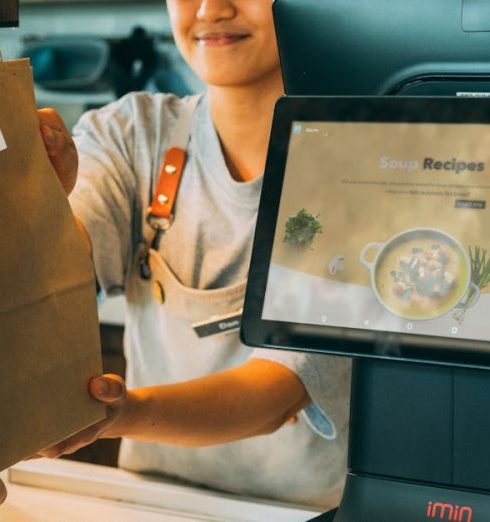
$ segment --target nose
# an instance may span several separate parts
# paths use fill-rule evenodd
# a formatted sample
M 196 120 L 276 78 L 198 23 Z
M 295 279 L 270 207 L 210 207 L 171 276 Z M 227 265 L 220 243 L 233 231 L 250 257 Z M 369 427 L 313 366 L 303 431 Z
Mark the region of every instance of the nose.
M 199 20 L 209 22 L 215 22 L 233 18 L 236 14 L 236 8 L 232 0 L 201 0 L 200 6 L 196 15 Z

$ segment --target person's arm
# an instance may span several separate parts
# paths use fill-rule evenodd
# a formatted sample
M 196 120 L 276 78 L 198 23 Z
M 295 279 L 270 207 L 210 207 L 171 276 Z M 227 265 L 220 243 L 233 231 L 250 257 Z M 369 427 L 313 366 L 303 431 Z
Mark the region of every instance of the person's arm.
M 279 363 L 258 359 L 253 359 L 243 365 L 207 376 L 176 384 L 137 388 L 128 392 L 121 377 L 114 375 L 106 375 L 92 379 L 89 386 L 92 396 L 108 405 L 108 418 L 58 444 L 41 451 L 38 455 L 52 458 L 75 451 L 100 438 L 126 437 L 143 441 L 194 447 L 214 445 L 260 435 L 266 435 L 277 430 L 310 402 L 306 389 L 296 374 Z
M 108 430 L 105 436 L 114 437 L 123 436 L 145 441 L 190 446 L 201 446 L 212 445 L 274 432 L 282 426 L 285 422 L 308 404 L 309 398 L 302 383 L 295 374 L 282 365 L 269 361 L 254 359 L 240 366 L 207 376 L 177 384 L 140 388 L 129 391 L 127 407 L 123 411 L 121 421 Z
M 209 445 L 272 432 L 279 428 L 285 421 L 308 404 L 310 399 L 301 381 L 294 372 L 280 364 L 263 360 L 252 360 L 242 366 L 184 383 L 131 390 L 128 394 L 123 380 L 117 376 L 102 376 L 90 381 L 90 391 L 94 397 L 108 404 L 108 418 L 55 446 L 40 453 L 49 456 L 56 456 L 63 453 L 72 452 L 98 438 L 125 436 L 143 440 L 194 446 Z M 78 161 L 77 153 L 70 135 L 55 111 L 48 109 L 39 112 L 40 126 L 48 154 L 68 196 L 76 181 Z M 90 239 L 83 226 L 79 223 L 82 235 L 90 247 Z M 108 389 L 104 395 L 98 392 L 98 386 L 105 383 Z

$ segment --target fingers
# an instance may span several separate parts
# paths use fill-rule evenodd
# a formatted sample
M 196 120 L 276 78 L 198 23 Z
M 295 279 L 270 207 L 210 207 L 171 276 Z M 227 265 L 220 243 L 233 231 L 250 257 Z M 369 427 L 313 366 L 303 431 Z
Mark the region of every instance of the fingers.
M 42 458 L 43 458 L 43 456 L 39 454 L 35 454 L 33 455 L 32 455 L 23 459 L 25 461 L 36 460 Z
M 106 427 L 111 424 L 117 412 L 111 411 L 107 418 L 81 431 L 54 445 L 40 451 L 32 457 L 37 458 L 41 457 L 52 458 L 57 458 L 62 455 L 71 454 L 92 443 L 98 439 Z
M 39 125 L 40 131 L 49 157 L 52 164 L 58 175 L 66 194 L 70 194 L 75 184 L 78 165 L 78 157 L 75 145 L 59 114 L 54 109 L 38 109 Z
M 6 488 L 3 482 L 0 479 L 0 504 L 2 504 L 6 498 L 7 494 Z
M 58 112 L 51 108 L 46 108 L 37 110 L 40 127 L 44 136 L 45 136 L 48 143 L 46 144 L 53 146 L 57 136 L 63 136 L 71 140 L 71 136 L 62 119 Z
M 127 389 L 124 381 L 120 376 L 113 374 L 105 374 L 105 375 L 92 378 L 89 384 L 89 390 L 93 397 L 107 404 L 107 414 L 106 418 L 99 422 L 50 447 L 44 449 L 29 458 L 37 458 L 41 457 L 56 458 L 62 455 L 74 453 L 81 448 L 90 444 L 105 434 L 108 428 L 116 422 L 121 413 L 123 403 L 127 397 Z
M 125 400 L 127 396 L 127 389 L 124 381 L 120 376 L 113 374 L 105 374 L 105 375 L 92 378 L 89 384 L 89 390 L 92 396 L 100 401 L 110 405 L 114 405 L 119 402 Z
M 97 439 L 97 431 L 91 427 L 59 443 L 39 451 L 38 455 L 42 457 L 51 458 L 57 458 L 66 454 L 71 454 L 77 451 L 77 450 L 90 444 Z
M 39 125 L 49 156 L 55 156 L 61 154 L 65 150 L 70 149 L 72 141 L 71 136 L 58 112 L 53 109 L 47 108 L 38 110 Z

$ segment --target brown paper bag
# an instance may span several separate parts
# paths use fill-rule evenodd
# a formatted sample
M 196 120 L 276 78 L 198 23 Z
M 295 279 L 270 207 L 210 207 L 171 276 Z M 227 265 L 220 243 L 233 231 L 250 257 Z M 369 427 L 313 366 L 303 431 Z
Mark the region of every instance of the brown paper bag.
M 9 62 L 0 62 L 0 406 L 0 470 L 40 450 L 57 442 L 105 417 L 105 407 L 88 395 L 88 378 L 102 372 L 94 277 L 91 261 L 78 230 L 65 195 L 47 155 L 40 134 L 34 99 L 32 75 L 28 60 L 17 60 Z

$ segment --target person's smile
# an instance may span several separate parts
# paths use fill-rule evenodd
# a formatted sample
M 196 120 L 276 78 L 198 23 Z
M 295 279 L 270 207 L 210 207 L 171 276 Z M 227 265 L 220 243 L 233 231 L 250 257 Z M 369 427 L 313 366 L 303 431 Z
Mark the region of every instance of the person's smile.
M 282 82 L 272 14 L 272 0 L 165 0 L 176 43 L 186 61 L 201 80 L 210 86 L 221 87 L 261 85 L 260 89 L 265 88 L 262 82 L 270 83 L 274 88 Z
M 221 47 L 236 44 L 245 40 L 251 36 L 249 34 L 240 32 L 222 31 L 204 31 L 197 34 L 194 39 L 200 45 L 207 47 Z

